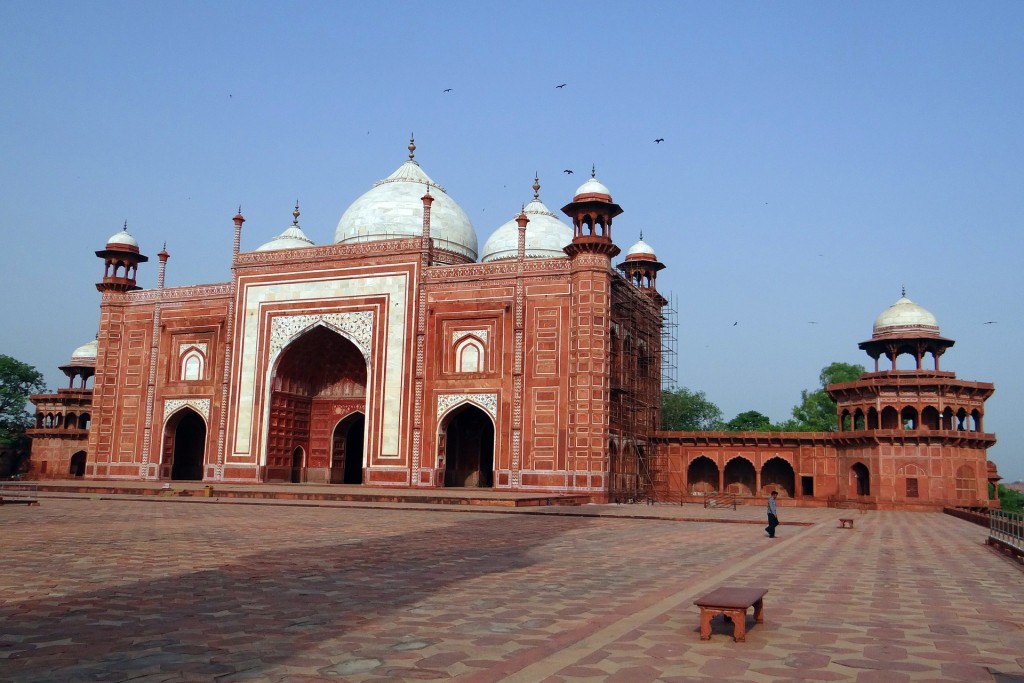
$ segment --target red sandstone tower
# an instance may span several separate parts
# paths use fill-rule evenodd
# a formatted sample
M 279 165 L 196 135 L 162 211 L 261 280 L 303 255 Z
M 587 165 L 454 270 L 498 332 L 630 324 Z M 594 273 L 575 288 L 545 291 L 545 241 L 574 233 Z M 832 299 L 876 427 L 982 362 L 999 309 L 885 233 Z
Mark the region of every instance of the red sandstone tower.
M 570 328 L 569 418 L 568 469 L 573 479 L 569 487 L 607 490 L 606 474 L 609 470 L 610 421 L 609 416 L 610 376 L 608 338 L 608 329 L 612 311 L 611 281 L 614 276 L 610 260 L 621 251 L 612 241 L 611 229 L 613 218 L 622 213 L 621 207 L 614 203 L 607 187 L 598 181 L 592 171 L 592 177 L 579 187 L 572 201 L 561 210 L 572 219 L 574 234 L 572 242 L 563 249 L 571 260 L 571 279 Z
M 871 339 L 858 344 L 874 361 L 874 371 L 863 374 L 857 381 L 828 386 L 828 394 L 837 402 L 838 432 L 835 439 L 838 461 L 838 499 L 873 502 L 880 507 L 913 507 L 915 503 L 935 505 L 992 506 L 986 450 L 996 442 L 995 435 L 983 430 L 984 403 L 994 392 L 994 384 L 959 380 L 954 373 L 940 370 L 940 356 L 956 342 L 941 336 L 936 318 L 927 310 L 903 296 L 876 319 Z M 907 356 L 913 359 L 912 368 L 898 369 L 897 359 Z M 889 368 L 879 366 L 882 356 L 888 361 Z M 931 368 L 926 367 L 927 356 L 932 358 Z

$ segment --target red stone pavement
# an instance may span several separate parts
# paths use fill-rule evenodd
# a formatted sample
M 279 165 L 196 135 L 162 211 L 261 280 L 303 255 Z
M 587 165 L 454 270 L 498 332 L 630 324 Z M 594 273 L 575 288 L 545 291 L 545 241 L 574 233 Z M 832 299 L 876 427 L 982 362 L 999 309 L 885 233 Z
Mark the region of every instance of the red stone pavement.
M 358 504 L 321 504 L 195 499 L 42 495 L 40 506 L 0 506 L 0 681 L 36 681 L 332 681 L 363 682 L 450 680 L 471 682 L 824 681 L 1024 681 L 1024 567 L 985 546 L 986 530 L 942 513 L 869 512 L 855 515 L 855 529 L 838 529 L 837 519 L 849 511 L 782 508 L 779 538 L 767 539 L 761 507 L 709 511 L 697 506 L 595 506 L 526 509 Z M 729 625 L 716 618 L 711 641 L 700 642 L 695 597 L 721 584 L 766 586 L 764 624 L 749 622 L 746 643 L 733 643 Z

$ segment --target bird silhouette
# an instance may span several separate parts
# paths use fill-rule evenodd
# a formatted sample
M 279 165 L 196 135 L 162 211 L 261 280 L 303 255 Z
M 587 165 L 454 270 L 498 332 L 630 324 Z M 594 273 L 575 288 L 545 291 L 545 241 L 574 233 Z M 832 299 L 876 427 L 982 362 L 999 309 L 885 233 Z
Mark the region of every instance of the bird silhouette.
M 987 324 L 997 324 L 997 321 L 988 321 L 983 324 L 989 325 Z
M 565 169 L 564 172 L 565 174 L 569 175 L 573 174 L 573 171 L 569 169 Z
M 735 323 L 734 321 L 733 326 L 737 326 L 738 325 L 738 321 L 736 322 Z
M 818 324 L 817 321 L 808 321 L 808 324 Z
M 451 92 L 452 90 L 452 88 L 448 88 L 443 90 L 444 93 Z
M 560 89 L 565 87 L 568 84 L 564 83 L 559 85 L 558 86 L 557 84 L 556 89 Z
M 653 141 L 657 144 L 659 144 L 664 141 L 664 138 L 658 138 Z

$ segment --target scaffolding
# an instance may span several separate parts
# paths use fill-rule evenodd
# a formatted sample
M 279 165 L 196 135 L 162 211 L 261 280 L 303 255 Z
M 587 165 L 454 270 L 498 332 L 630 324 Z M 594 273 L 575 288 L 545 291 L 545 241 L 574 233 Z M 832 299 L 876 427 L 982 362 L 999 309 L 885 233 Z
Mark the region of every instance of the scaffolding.
M 677 388 L 678 376 L 677 354 L 678 312 L 674 293 L 669 293 L 668 302 L 662 309 L 663 319 L 661 333 L 661 387 L 663 391 L 673 391 Z
M 648 460 L 653 453 L 652 435 L 660 428 L 660 407 L 661 391 L 664 384 L 664 316 L 660 301 L 639 290 L 625 277 L 616 277 L 612 282 L 612 316 L 610 338 L 610 435 L 611 439 L 609 496 L 613 502 L 653 501 L 654 481 Z M 674 332 L 668 337 L 674 340 Z

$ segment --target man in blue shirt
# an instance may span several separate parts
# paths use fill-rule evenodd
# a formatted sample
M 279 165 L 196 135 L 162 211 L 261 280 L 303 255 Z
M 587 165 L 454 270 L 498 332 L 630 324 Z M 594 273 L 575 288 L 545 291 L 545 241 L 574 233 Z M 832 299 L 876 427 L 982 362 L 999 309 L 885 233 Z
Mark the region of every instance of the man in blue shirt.
M 777 512 L 777 501 L 778 491 L 772 491 L 767 504 L 768 526 L 765 528 L 767 533 L 770 538 L 775 538 L 775 530 L 779 523 Z

